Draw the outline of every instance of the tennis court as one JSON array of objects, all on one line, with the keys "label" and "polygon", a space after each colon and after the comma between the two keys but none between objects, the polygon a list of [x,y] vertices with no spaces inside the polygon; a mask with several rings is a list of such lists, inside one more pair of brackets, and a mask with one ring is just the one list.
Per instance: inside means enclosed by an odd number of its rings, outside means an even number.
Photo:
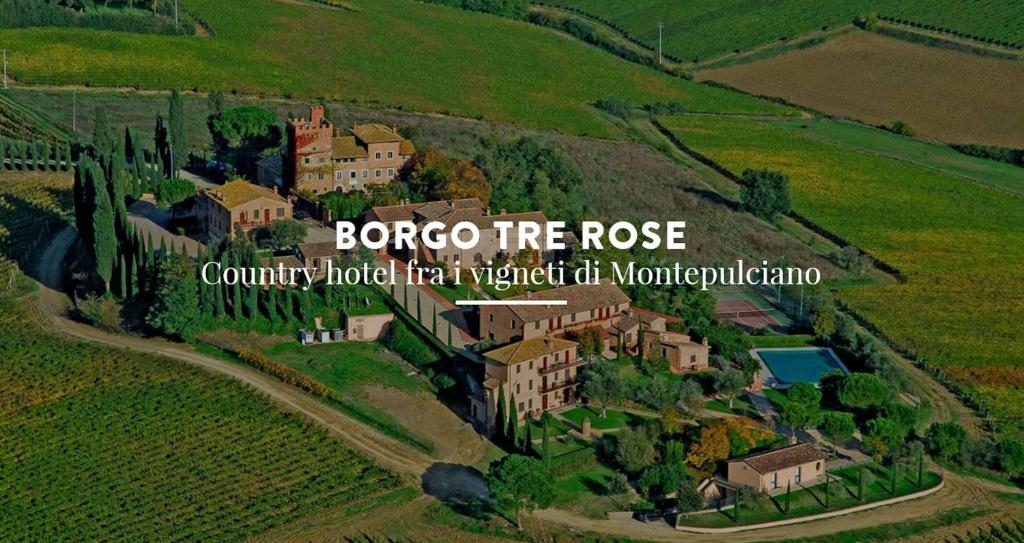
[{"label": "tennis court", "polygon": [[719,320],[732,322],[743,328],[750,330],[768,328],[782,333],[792,325],[792,321],[786,314],[757,292],[749,290],[737,290],[735,291],[722,291],[717,293],[715,310]]}]

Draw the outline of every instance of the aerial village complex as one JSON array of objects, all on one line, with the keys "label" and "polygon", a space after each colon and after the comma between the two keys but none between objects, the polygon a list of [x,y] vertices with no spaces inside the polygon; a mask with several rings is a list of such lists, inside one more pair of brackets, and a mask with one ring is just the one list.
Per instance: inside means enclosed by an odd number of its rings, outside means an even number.
[{"label": "aerial village complex", "polygon": [[1017,1],[792,2],[361,0],[0,0],[0,542],[154,541],[598,543],[656,541],[895,543],[1024,543],[1024,340],[1019,256],[1024,254],[1024,9]]}]

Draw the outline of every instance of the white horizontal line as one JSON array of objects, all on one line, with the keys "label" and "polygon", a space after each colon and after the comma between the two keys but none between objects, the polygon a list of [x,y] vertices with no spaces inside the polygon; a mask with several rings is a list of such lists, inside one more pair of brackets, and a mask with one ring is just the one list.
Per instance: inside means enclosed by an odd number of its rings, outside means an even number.
[{"label": "white horizontal line", "polygon": [[515,305],[522,306],[538,306],[559,305],[557,306],[567,305],[567,300],[457,300],[454,304],[462,306],[473,305],[484,306],[482,305],[492,306],[500,306],[504,305],[509,306]]}]

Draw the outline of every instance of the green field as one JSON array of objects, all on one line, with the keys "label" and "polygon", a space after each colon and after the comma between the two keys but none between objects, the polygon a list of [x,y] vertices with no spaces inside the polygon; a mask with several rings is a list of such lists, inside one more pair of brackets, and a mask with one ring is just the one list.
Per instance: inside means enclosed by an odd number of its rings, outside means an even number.
[{"label": "green field", "polygon": [[21,103],[15,101],[9,91],[0,91],[0,137],[24,140],[65,141],[68,136],[42,115],[26,107]]},{"label": "green field", "polygon": [[[685,143],[736,173],[748,168],[770,168],[790,175],[792,197],[795,211],[902,271],[908,282],[844,289],[837,296],[873,323],[899,347],[915,354],[972,384],[980,385],[998,417],[1020,418],[1024,413],[1020,403],[1024,381],[1024,340],[1019,333],[1024,311],[1024,299],[1019,280],[1024,272],[1024,262],[1010,256],[1024,254],[1024,208],[1019,197],[900,160],[801,135],[781,125],[744,119],[701,116],[678,116],[664,121]],[[903,145],[903,137],[889,136],[893,150]]]},{"label": "green field", "polygon": [[424,381],[409,375],[398,356],[388,352],[377,342],[342,342],[314,345],[301,345],[293,341],[287,341],[267,350],[264,354],[270,358],[308,375],[327,386],[334,394],[338,407],[343,411],[393,437],[416,447],[428,453],[434,453],[434,444],[426,437],[411,431],[400,424],[392,415],[372,404],[362,387],[370,385],[393,388],[410,394],[430,390]]},{"label": "green field", "polygon": [[684,61],[705,60],[737,50],[746,51],[761,45],[821,29],[849,23],[873,10],[878,14],[1015,43],[1024,43],[1024,12],[1015,0],[977,0],[968,3],[956,0],[822,0],[812,4],[796,0],[765,2],[761,0],[694,0],[683,2],[675,0],[551,0],[548,4],[573,7],[616,25],[632,37],[653,48],[657,45],[659,20],[664,23],[664,52]]},{"label": "green field", "polygon": [[21,303],[6,296],[0,302],[0,460],[3,465],[0,540],[78,541],[93,540],[234,541],[244,539],[318,511],[355,511],[392,500],[402,488],[399,479],[296,416],[285,414],[242,384],[164,359],[64,340],[45,334],[26,314]]},{"label": "green field", "polygon": [[214,27],[215,37],[145,35],[62,28],[0,29],[0,42],[11,51],[11,72],[22,83],[212,90],[313,99],[318,97],[376,103],[424,111],[443,112],[598,136],[616,135],[615,130],[589,104],[615,95],[640,103],[675,100],[693,111],[781,113],[790,109],[765,101],[669,76],[634,64],[527,23],[405,0],[352,0],[352,9],[339,9],[300,1],[270,0],[184,0],[183,4]]},{"label": "green field", "polygon": [[779,121],[777,124],[805,136],[819,141],[847,146],[860,150],[909,162],[933,170],[1024,195],[1024,168],[1006,163],[969,156],[942,145],[938,145],[907,137],[893,137],[892,133],[853,122],[819,119]]}]

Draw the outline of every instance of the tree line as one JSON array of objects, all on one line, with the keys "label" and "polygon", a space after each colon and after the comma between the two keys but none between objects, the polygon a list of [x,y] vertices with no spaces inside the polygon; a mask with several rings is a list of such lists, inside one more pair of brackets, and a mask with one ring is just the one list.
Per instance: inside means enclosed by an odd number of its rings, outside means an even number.
[{"label": "tree line", "polygon": [[105,7],[115,6],[119,8],[144,7],[154,12],[152,17],[142,16],[136,12],[119,12],[111,10],[100,12],[94,11],[95,3],[91,0],[0,0],[0,28],[21,28],[39,26],[74,27],[103,30],[151,34],[182,35],[194,33],[194,25],[188,24],[176,26],[172,17],[174,6],[154,0],[133,2],[128,1],[116,2],[105,2]]},{"label": "tree line", "polygon": [[66,142],[57,143],[45,141],[9,139],[0,137],[0,170],[37,171],[70,171],[72,164],[72,149],[70,143]]}]

